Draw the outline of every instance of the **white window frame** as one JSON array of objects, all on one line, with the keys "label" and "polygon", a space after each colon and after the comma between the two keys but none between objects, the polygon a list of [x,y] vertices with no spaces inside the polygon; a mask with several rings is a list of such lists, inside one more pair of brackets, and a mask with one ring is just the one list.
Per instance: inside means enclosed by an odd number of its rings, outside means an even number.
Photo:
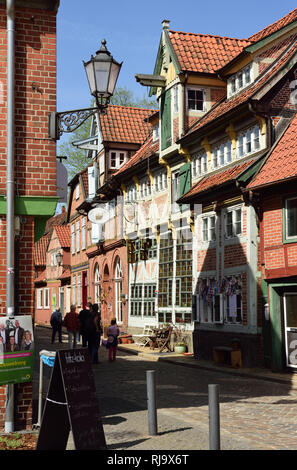
[{"label": "white window frame", "polygon": [[86,217],[82,218],[81,231],[81,249],[84,250],[86,249]]},{"label": "white window frame", "polygon": [[167,179],[167,175],[166,171],[161,171],[163,172],[156,173],[153,178],[154,182],[154,192],[156,193],[164,191],[168,188]]},{"label": "white window frame", "polygon": [[292,240],[296,240],[297,236],[297,232],[295,235],[288,235],[288,231],[289,227],[288,223],[289,219],[289,215],[288,202],[293,200],[297,200],[297,197],[291,197],[285,199],[285,240],[287,241]]},{"label": "white window frame", "polygon": [[172,90],[173,102],[173,113],[177,114],[179,111],[179,90],[178,85],[175,85]]},{"label": "white window frame", "polygon": [[[229,98],[235,95],[249,86],[254,80],[254,68],[252,63],[240,70],[229,78],[227,83],[228,97]],[[249,74],[247,75],[248,70]],[[247,77],[249,77],[248,81]]]},{"label": "white window frame", "polygon": [[[217,232],[216,234],[217,224],[217,217],[215,213],[211,213],[213,214],[209,214],[201,216],[201,242],[204,243],[215,242],[217,238]],[[204,239],[204,234],[205,233],[204,226],[205,220],[207,224],[206,232],[207,230],[207,237],[208,238]],[[211,234],[214,227],[214,237],[215,238],[211,238]],[[213,218],[214,222],[214,226],[213,228],[210,223]]]},{"label": "white window frame", "polygon": [[[198,295],[198,322],[205,324],[222,324],[224,321],[224,307],[223,294],[217,294],[212,296],[211,302],[204,300],[201,295]],[[219,312],[219,319],[215,319],[215,303],[217,298],[219,298],[220,309]],[[210,277],[206,279],[207,285],[214,282],[214,278]],[[207,322],[205,320],[207,316]]]},{"label": "white window frame", "polygon": [[[235,207],[226,208],[225,212],[224,213],[224,237],[225,239],[229,239],[237,237],[241,237],[243,233],[243,206],[233,206]],[[227,218],[230,213],[232,214],[232,234],[228,236],[227,229]],[[240,233],[236,233],[236,224],[238,223],[235,218],[236,216],[236,212],[240,210],[241,212],[240,225],[241,229]]]},{"label": "white window frame", "polygon": [[76,294],[77,302],[77,306],[81,306],[82,292],[82,276],[81,274],[77,274],[77,296]]},{"label": "white window frame", "polygon": [[139,194],[141,199],[151,196],[151,182],[149,177],[145,177],[140,181],[139,188]]},{"label": "white window frame", "polygon": [[75,305],[76,305],[76,275],[74,275],[72,279],[72,304]]},{"label": "white window frame", "polygon": [[38,288],[37,291],[37,309],[42,309],[43,307],[43,290],[42,288]]},{"label": "white window frame", "polygon": [[228,297],[225,293],[224,296],[223,302],[224,316],[224,323],[231,325],[242,325],[243,323],[243,307],[242,282],[242,278],[241,274],[231,274],[224,277],[227,278],[240,278],[240,285],[241,287],[239,292],[235,292],[236,298],[236,304],[237,302],[237,296],[239,295],[241,296],[241,300],[240,311],[241,320],[240,322],[236,321],[236,317],[232,317],[235,318],[235,321],[230,321],[228,318],[228,314],[227,310],[228,308],[227,303],[228,305],[228,298],[230,302],[230,294]]},{"label": "white window frame", "polygon": [[96,265],[94,279],[94,297],[95,303],[96,303],[100,304],[101,300],[101,283],[99,267],[100,266]]},{"label": "white window frame", "polygon": [[136,184],[134,183],[129,186],[128,186],[126,194],[126,201],[129,202],[135,202],[137,199],[137,191]]},{"label": "white window frame", "polygon": [[75,199],[78,200],[80,196],[80,183],[78,183],[75,188]]},{"label": "white window frame", "polygon": [[[188,87],[187,90],[187,96],[186,103],[187,111],[196,112],[205,112],[206,108],[206,102],[205,89],[198,87]],[[202,92],[203,99],[202,104],[202,109],[194,109],[189,107],[189,92],[192,92],[190,91],[198,92]],[[195,101],[199,101],[197,100],[195,99]]]},{"label": "white window frame", "polygon": [[[237,138],[236,147],[236,159],[240,159],[258,152],[261,148],[261,136],[260,127],[257,125],[249,128],[239,133]],[[240,149],[242,149],[242,153],[240,156]]]},{"label": "white window frame", "polygon": [[76,250],[75,237],[75,224],[73,224],[75,223],[71,224],[71,244],[72,254],[75,254]]},{"label": "white window frame", "polygon": [[78,221],[80,220],[76,221],[76,253],[79,253],[80,251],[80,221]]},{"label": "white window frame", "polygon": [[194,155],[191,163],[192,179],[197,178],[207,173],[207,153],[202,151],[197,154]]},{"label": "white window frame", "polygon": [[157,142],[159,139],[159,124],[157,124],[153,126],[153,142]]},{"label": "white window frame", "polygon": [[[109,153],[109,168],[112,169],[118,169],[123,166],[127,159],[127,152],[122,150],[110,150]],[[121,155],[123,155],[123,162],[120,163]],[[115,154],[115,158],[112,158],[112,154]],[[115,160],[115,164],[112,164],[112,160]]]},{"label": "white window frame", "polygon": [[50,307],[50,289],[48,288],[44,288],[44,309],[49,309]]}]

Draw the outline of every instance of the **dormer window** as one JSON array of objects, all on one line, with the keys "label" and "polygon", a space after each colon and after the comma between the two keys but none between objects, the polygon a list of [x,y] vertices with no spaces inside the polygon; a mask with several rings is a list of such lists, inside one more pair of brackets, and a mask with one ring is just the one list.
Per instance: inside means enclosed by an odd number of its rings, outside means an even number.
[{"label": "dormer window", "polygon": [[241,158],[248,155],[252,154],[256,152],[261,149],[260,135],[260,131],[259,126],[255,126],[252,128],[250,128],[242,132],[238,135],[237,142],[237,158]]},{"label": "dormer window", "polygon": [[110,163],[109,167],[112,169],[117,169],[121,167],[125,162],[126,160],[126,152],[122,151],[110,151],[109,156],[109,163]]},{"label": "dormer window", "polygon": [[252,66],[251,64],[246,67],[238,72],[236,74],[229,78],[228,83],[228,98],[245,88],[252,82]]},{"label": "dormer window", "polygon": [[205,104],[204,106],[205,100],[205,94],[203,89],[199,89],[189,88],[187,91],[187,102],[188,110],[203,111],[205,110]]},{"label": "dormer window", "polygon": [[212,155],[212,168],[215,169],[222,166],[226,165],[232,161],[232,146],[231,141],[228,141],[221,144],[214,148]]}]

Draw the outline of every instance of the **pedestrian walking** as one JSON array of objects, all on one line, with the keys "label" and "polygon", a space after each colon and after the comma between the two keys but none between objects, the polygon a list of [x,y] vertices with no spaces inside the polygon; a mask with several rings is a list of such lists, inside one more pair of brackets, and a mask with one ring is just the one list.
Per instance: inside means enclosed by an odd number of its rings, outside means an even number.
[{"label": "pedestrian walking", "polygon": [[78,320],[78,315],[76,312],[76,307],[75,305],[71,305],[70,310],[66,315],[64,319],[62,324],[66,327],[68,335],[68,339],[69,349],[74,348],[76,347],[77,339],[77,335],[79,331],[80,325],[79,318]]},{"label": "pedestrian walking", "polygon": [[91,309],[90,314],[85,324],[86,330],[86,337],[90,354],[91,360],[93,364],[99,364],[99,349],[102,331],[101,319],[101,315],[99,311],[99,307],[98,304],[93,304]]},{"label": "pedestrian walking", "polygon": [[53,344],[55,340],[56,334],[57,332],[58,334],[58,338],[60,343],[62,343],[62,316],[60,310],[60,308],[56,308],[52,314],[50,319],[50,323],[52,328],[52,334],[51,343]]},{"label": "pedestrian walking", "polygon": [[118,342],[118,337],[120,332],[116,322],[116,318],[113,318],[109,327],[108,326],[107,335],[107,342],[106,346],[109,351],[109,361],[115,361],[116,359],[117,348]]},{"label": "pedestrian walking", "polygon": [[80,333],[82,337],[82,347],[87,347],[87,343],[86,326],[87,321],[90,316],[92,307],[92,303],[90,302],[88,302],[86,306],[86,308],[81,310],[78,316],[80,323]]}]

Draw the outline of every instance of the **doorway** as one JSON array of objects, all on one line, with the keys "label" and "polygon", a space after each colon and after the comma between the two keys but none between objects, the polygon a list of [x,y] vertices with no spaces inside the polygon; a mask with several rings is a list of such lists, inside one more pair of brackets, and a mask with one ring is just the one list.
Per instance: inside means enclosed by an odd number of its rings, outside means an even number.
[{"label": "doorway", "polygon": [[286,362],[287,366],[293,368],[297,368],[297,292],[289,292],[284,294],[283,300],[284,302],[284,324],[285,336],[286,358]]}]

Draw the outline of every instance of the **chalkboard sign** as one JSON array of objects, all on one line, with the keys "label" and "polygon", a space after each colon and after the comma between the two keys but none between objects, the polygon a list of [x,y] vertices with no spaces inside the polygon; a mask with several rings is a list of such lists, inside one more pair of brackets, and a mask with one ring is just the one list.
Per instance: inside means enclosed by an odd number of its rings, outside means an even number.
[{"label": "chalkboard sign", "polygon": [[57,351],[45,405],[38,438],[36,450],[65,450],[67,445],[70,429],[72,430],[74,444],[76,450],[101,450],[106,449],[106,442],[100,415],[99,406],[88,348],[81,349],[61,350]]}]

